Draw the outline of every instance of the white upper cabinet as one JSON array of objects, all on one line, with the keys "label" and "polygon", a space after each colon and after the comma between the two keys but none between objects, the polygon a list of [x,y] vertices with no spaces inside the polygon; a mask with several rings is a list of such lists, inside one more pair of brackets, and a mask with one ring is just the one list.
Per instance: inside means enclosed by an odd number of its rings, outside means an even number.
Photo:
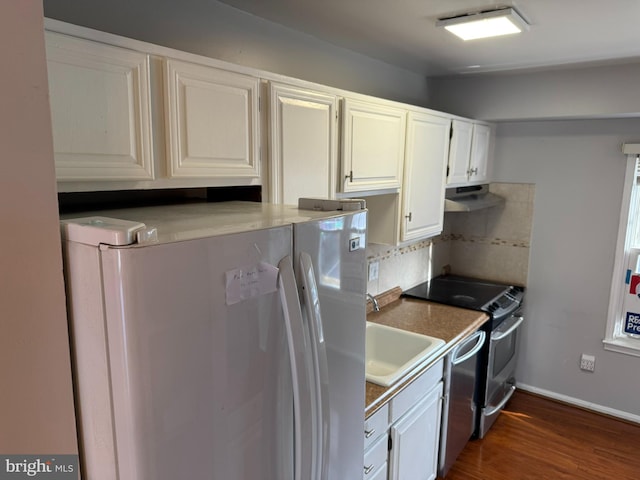
[{"label": "white upper cabinet", "polygon": [[168,178],[227,177],[260,177],[259,132],[259,78],[173,59],[166,59],[165,64],[165,110],[167,133],[167,148]]},{"label": "white upper cabinet", "polygon": [[299,197],[335,197],[336,188],[338,144],[337,139],[338,96],[273,82],[270,85],[270,100],[269,123],[270,129],[269,198],[272,203],[297,204]]},{"label": "white upper cabinet", "polygon": [[56,174],[58,181],[106,180],[146,180],[154,178],[151,129],[149,63],[149,55],[121,48],[50,32],[45,33]]},{"label": "white upper cabinet", "polygon": [[342,161],[342,192],[348,192],[400,188],[401,184],[404,153],[406,118],[406,110],[386,105],[346,98],[344,101],[343,116]]},{"label": "white upper cabinet", "polygon": [[457,120],[452,121],[451,141],[450,145],[448,170],[447,184],[463,184],[467,182],[469,177],[469,166],[473,128],[473,123]]},{"label": "white upper cabinet", "polygon": [[452,129],[451,145],[449,155],[449,171],[446,185],[453,186],[482,183],[488,181],[488,171],[489,151],[491,130],[488,125],[459,120],[452,120]]},{"label": "white upper cabinet", "polygon": [[447,160],[449,151],[450,119],[426,113],[410,112],[408,116],[407,127],[406,155],[404,173],[401,232],[401,241],[405,241],[437,235],[443,230],[444,196]]},{"label": "white upper cabinet", "polygon": [[491,131],[489,126],[482,124],[474,123],[470,160],[470,164],[473,174],[471,178],[474,181],[486,181],[488,178],[489,154]]}]

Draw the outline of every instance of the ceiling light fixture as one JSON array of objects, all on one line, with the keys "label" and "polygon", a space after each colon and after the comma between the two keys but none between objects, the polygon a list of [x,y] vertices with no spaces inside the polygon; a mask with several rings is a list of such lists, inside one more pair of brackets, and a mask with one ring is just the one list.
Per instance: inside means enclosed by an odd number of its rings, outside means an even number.
[{"label": "ceiling light fixture", "polygon": [[446,18],[441,18],[436,22],[436,26],[444,28],[464,40],[470,40],[519,33],[529,28],[529,24],[521,17],[515,9],[510,7],[464,14]]}]

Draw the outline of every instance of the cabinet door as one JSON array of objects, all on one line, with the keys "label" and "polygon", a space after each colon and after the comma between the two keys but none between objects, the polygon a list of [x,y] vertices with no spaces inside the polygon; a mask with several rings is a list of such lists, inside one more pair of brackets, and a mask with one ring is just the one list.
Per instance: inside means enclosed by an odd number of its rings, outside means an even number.
[{"label": "cabinet door", "polygon": [[421,401],[399,420],[391,426],[390,432],[392,443],[392,448],[389,455],[389,480],[434,480],[437,476],[437,466],[442,400],[442,381],[426,395]]},{"label": "cabinet door", "polygon": [[165,62],[165,110],[168,142],[167,169],[169,178],[236,177],[259,178],[259,79],[249,76],[210,67],[167,58]]},{"label": "cabinet door", "polygon": [[451,146],[450,144],[447,184],[451,185],[456,184],[463,184],[467,182],[469,178],[469,166],[471,150],[473,127],[472,123],[453,119],[452,123]]},{"label": "cabinet door", "polygon": [[488,157],[491,131],[489,126],[481,124],[474,124],[473,129],[473,135],[471,148],[470,167],[471,174],[469,180],[474,182],[487,180],[488,176]]},{"label": "cabinet door", "polygon": [[270,199],[273,203],[298,204],[298,197],[321,197],[334,198],[336,190],[337,140],[337,115],[338,101],[337,96],[279,84],[272,82],[270,91]]},{"label": "cabinet door", "polygon": [[392,188],[400,188],[404,155],[406,112],[397,108],[349,99],[344,100],[342,156],[343,191],[348,192]]},{"label": "cabinet door", "polygon": [[50,100],[56,176],[58,181],[115,180],[144,180],[153,179],[153,161],[151,133],[149,57],[145,54],[51,32],[45,32]]},{"label": "cabinet door", "polygon": [[449,148],[450,122],[448,119],[428,114],[411,112],[408,117],[407,128],[406,160],[404,170],[403,199],[402,213],[403,218],[401,234],[402,241],[417,239],[439,234],[443,229],[444,206],[444,193],[446,178],[446,170]]}]

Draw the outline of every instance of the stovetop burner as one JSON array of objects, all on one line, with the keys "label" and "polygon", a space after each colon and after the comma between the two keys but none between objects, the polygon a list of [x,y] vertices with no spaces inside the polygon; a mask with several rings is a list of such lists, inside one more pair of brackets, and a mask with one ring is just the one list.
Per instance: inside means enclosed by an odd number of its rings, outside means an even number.
[{"label": "stovetop burner", "polygon": [[484,280],[454,275],[444,275],[437,277],[404,292],[404,296],[432,301],[465,308],[484,311],[491,314],[495,318],[502,317],[516,310],[522,301],[524,288],[490,282]]}]

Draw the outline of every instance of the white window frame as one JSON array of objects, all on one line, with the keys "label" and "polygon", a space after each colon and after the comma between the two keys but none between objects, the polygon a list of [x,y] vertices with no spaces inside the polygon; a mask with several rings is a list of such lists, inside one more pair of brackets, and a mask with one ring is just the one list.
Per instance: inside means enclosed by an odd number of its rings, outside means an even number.
[{"label": "white window frame", "polygon": [[624,280],[631,255],[637,255],[638,249],[631,248],[640,220],[640,187],[639,183],[640,169],[640,144],[624,144],[623,151],[627,156],[627,163],[617,242],[608,313],[608,317],[605,337],[603,341],[605,349],[636,356],[640,356],[640,339],[631,337],[623,333],[624,314],[623,309],[624,296],[628,287]]}]

